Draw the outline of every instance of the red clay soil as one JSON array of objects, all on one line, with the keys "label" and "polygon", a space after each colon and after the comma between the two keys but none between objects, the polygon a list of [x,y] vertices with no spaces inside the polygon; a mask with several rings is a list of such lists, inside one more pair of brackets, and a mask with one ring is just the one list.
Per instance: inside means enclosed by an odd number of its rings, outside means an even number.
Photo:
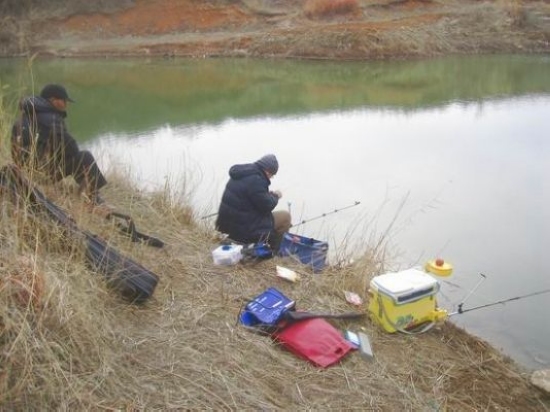
[{"label": "red clay soil", "polygon": [[[522,3],[521,9],[498,1],[450,0],[443,1],[427,0],[359,0],[355,9],[342,12],[332,10],[331,14],[313,13],[306,7],[310,1],[299,2],[288,0],[251,0],[235,2],[207,0],[137,0],[132,7],[113,13],[75,15],[46,22],[33,21],[33,39],[29,43],[30,52],[63,56],[128,56],[151,55],[204,57],[211,56],[291,57],[333,59],[364,59],[426,57],[445,54],[496,52],[549,52],[550,30],[541,28],[550,15],[550,7],[543,2],[533,1]],[[51,27],[56,27],[58,31],[52,32]]]},{"label": "red clay soil", "polygon": [[205,31],[243,26],[255,20],[254,16],[246,13],[242,8],[235,5],[216,6],[207,2],[189,1],[155,0],[138,0],[135,7],[112,15],[99,14],[74,16],[62,22],[60,28],[66,31],[84,34],[96,34],[103,31],[110,36],[123,35],[147,36],[195,30]]},{"label": "red clay soil", "polygon": [[[111,35],[124,35],[147,36],[194,30],[204,31],[238,29],[257,24],[265,24],[267,19],[260,14],[251,10],[243,9],[242,5],[235,4],[229,5],[217,5],[199,1],[187,0],[174,1],[170,0],[138,0],[135,7],[117,14],[111,15],[100,14],[72,17],[61,23],[64,30],[80,33],[93,32],[98,30],[103,30]],[[390,6],[395,10],[403,9],[409,12],[424,8],[431,2],[421,1],[402,1]],[[404,24],[403,20],[395,20],[381,23],[361,21],[361,26],[393,29]],[[405,21],[406,26],[435,21],[439,15],[423,13]],[[361,19],[355,14],[346,13],[344,18],[348,21],[336,25],[333,29],[350,26],[349,17]]]}]

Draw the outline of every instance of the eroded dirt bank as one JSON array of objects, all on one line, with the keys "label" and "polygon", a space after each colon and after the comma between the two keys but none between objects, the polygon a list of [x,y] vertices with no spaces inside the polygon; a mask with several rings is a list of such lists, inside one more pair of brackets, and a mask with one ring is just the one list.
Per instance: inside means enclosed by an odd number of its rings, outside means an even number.
[{"label": "eroded dirt bank", "polygon": [[137,0],[116,11],[66,15],[46,14],[47,18],[21,19],[18,28],[18,45],[11,43],[11,54],[35,53],[58,56],[239,56],[337,59],[374,59],[426,57],[448,54],[496,53],[538,53],[550,51],[550,4],[544,1],[402,0],[368,0],[353,2],[357,6],[342,10],[312,11],[307,6],[311,1],[299,2],[288,0],[207,1],[185,0]]}]

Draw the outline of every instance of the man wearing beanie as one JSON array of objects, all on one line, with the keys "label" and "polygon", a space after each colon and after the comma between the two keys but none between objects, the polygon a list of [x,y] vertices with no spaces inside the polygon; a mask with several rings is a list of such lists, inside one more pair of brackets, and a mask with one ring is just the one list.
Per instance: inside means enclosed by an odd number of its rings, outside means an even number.
[{"label": "man wearing beanie", "polygon": [[268,154],[253,163],[235,165],[230,168],[229,173],[230,178],[224,190],[216,222],[216,229],[221,232],[227,234],[231,240],[243,243],[254,243],[265,241],[269,243],[274,252],[278,251],[283,235],[291,228],[291,217],[289,211],[273,211],[282,195],[281,191],[268,191],[273,176],[278,172],[278,161],[274,154]]},{"label": "man wearing beanie", "polygon": [[21,115],[12,128],[11,151],[14,162],[20,166],[27,166],[42,170],[55,182],[72,175],[78,184],[81,192],[87,201],[95,205],[103,202],[97,191],[107,183],[92,154],[88,151],[81,151],[75,140],[68,131],[65,122],[67,111],[68,102],[75,102],[69,96],[65,88],[57,84],[48,84],[42,90],[39,96],[31,96],[23,98],[20,103]]}]

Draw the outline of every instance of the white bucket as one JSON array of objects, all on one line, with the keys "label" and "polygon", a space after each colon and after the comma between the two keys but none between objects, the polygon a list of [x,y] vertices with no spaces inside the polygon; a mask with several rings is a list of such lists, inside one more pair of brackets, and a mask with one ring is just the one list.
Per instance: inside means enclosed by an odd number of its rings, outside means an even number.
[{"label": "white bucket", "polygon": [[222,245],[212,251],[212,255],[213,259],[215,265],[233,265],[239,262],[242,257],[241,253],[242,245]]}]

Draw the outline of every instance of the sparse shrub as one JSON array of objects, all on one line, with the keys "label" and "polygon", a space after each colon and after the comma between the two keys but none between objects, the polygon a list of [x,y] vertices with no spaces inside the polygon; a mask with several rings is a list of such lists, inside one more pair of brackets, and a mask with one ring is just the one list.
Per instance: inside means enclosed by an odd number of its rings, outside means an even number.
[{"label": "sparse shrub", "polygon": [[307,16],[311,18],[320,17],[328,17],[339,14],[353,13],[359,10],[358,0],[306,0],[304,7],[304,11]]},{"label": "sparse shrub", "polygon": [[62,17],[70,16],[75,14],[96,13],[109,13],[129,8],[135,5],[135,0],[96,0],[92,2],[85,0],[75,0],[63,2],[56,0],[2,0],[0,3],[0,16],[10,16],[20,18],[39,17],[43,18]]},{"label": "sparse shrub", "polygon": [[511,19],[512,26],[519,28],[524,28],[528,26],[528,18],[526,9],[524,7],[522,1],[511,1],[508,6],[508,11],[507,9],[508,14]]},{"label": "sparse shrub", "polygon": [[4,301],[8,300],[16,306],[29,309],[33,311],[37,311],[41,309],[44,289],[44,274],[35,268],[33,262],[29,259],[18,257],[15,263],[11,267],[0,262],[0,289]]},{"label": "sparse shrub", "polygon": [[20,52],[24,43],[24,38],[21,31],[25,24],[12,17],[0,17],[0,55],[16,54]]}]

